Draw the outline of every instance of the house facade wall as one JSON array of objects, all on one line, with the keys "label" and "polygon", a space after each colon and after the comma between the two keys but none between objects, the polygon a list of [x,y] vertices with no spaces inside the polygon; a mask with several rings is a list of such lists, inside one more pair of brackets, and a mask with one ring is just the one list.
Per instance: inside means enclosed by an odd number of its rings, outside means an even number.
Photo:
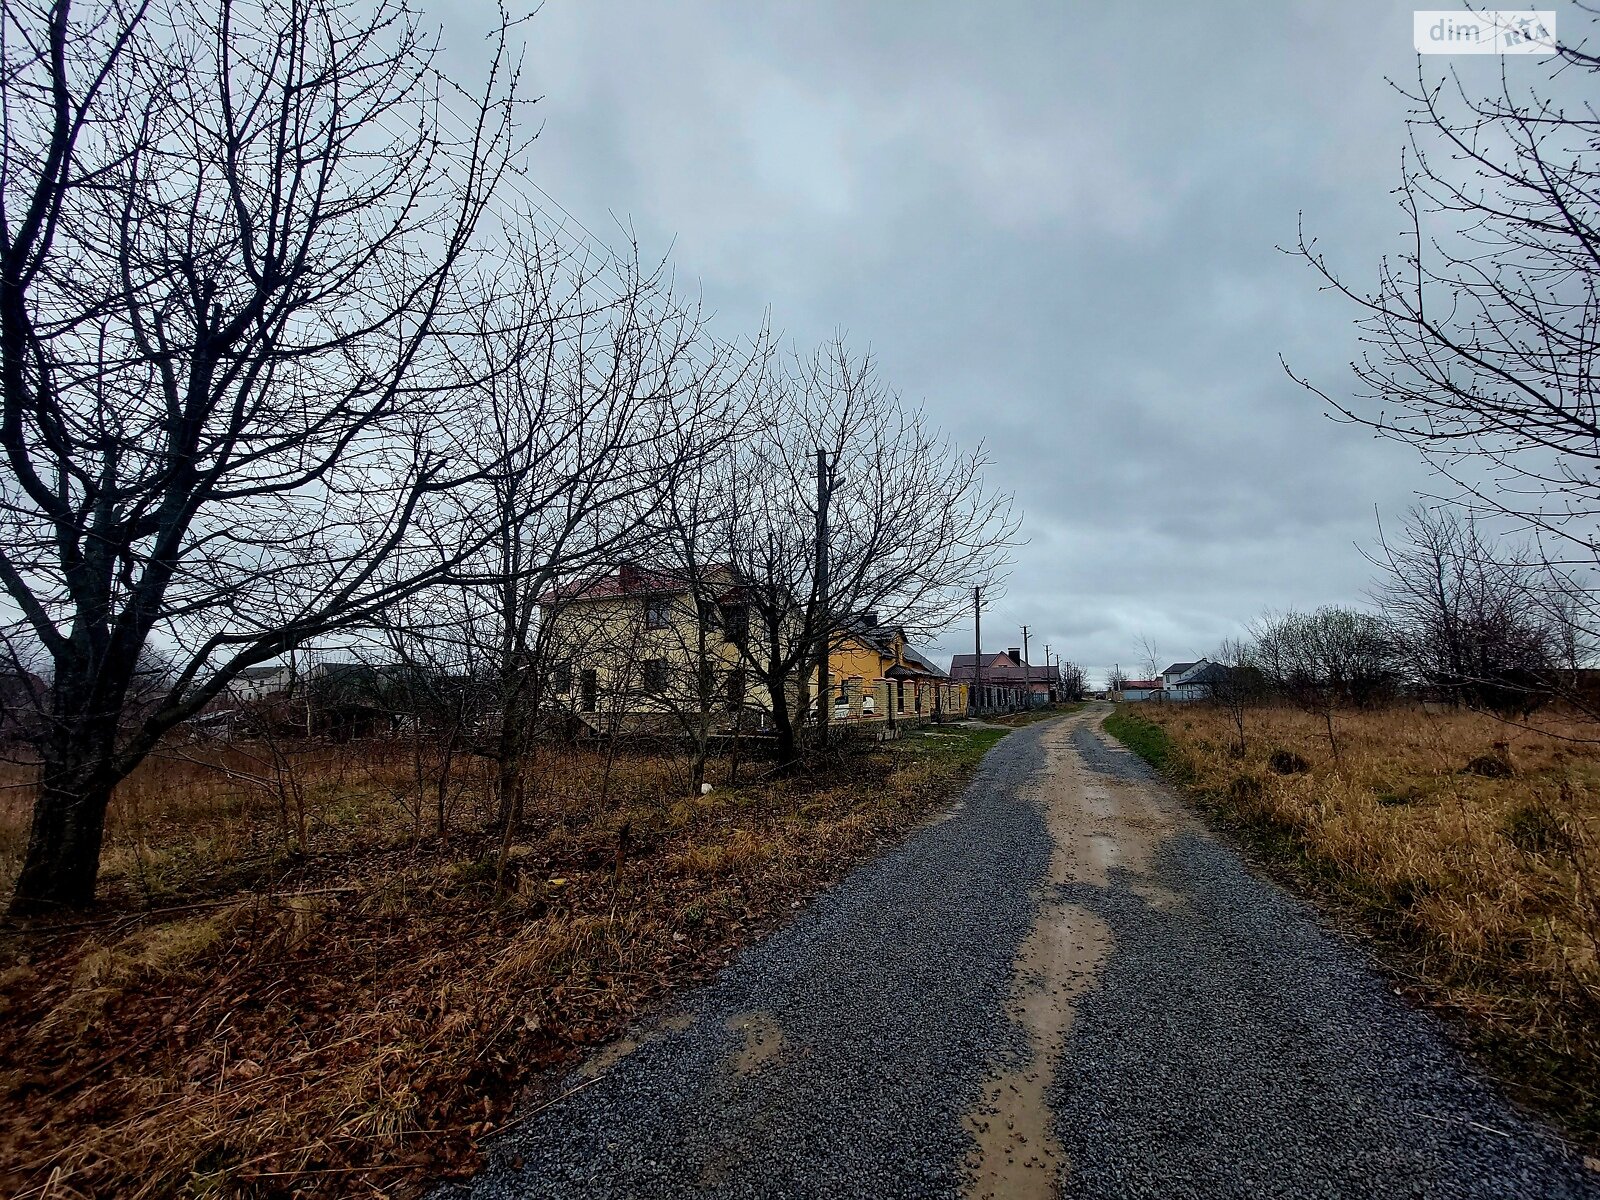
[{"label": "house facade wall", "polygon": [[1211,663],[1203,658],[1180,672],[1170,672],[1163,676],[1166,686],[1166,694],[1164,698],[1172,701],[1181,702],[1205,699],[1211,694],[1209,685],[1195,681],[1194,677],[1202,674]]},{"label": "house facade wall", "polygon": [[[691,591],[669,593],[638,592],[568,599],[544,609],[558,701],[601,728],[659,728],[663,733],[706,718],[715,729],[739,723],[764,727],[772,721],[770,697],[752,667],[763,666],[768,633],[750,610],[745,655],[724,623],[720,611],[707,610],[704,659],[710,670],[711,711],[702,717],[699,679],[701,616]],[[966,685],[928,674],[902,680],[888,678],[891,667],[920,670],[907,662],[903,637],[885,628],[885,641],[892,639],[894,654],[886,654],[859,636],[842,635],[829,652],[829,686],[818,694],[815,669],[806,676],[807,707],[801,712],[799,680],[791,684],[788,697],[790,715],[799,724],[815,719],[818,702],[827,703],[830,722],[917,722],[964,713],[969,702]],[[742,701],[730,703],[730,683],[736,675],[742,679]],[[837,704],[842,689],[846,703]]]},{"label": "house facade wall", "polygon": [[950,678],[970,685],[973,703],[969,707],[975,713],[1011,712],[1020,709],[1046,707],[1050,703],[1052,690],[1059,686],[1059,677],[1039,677],[1047,669],[1039,665],[1028,665],[1025,674],[1020,652],[998,651],[984,657],[981,672],[976,678],[971,655],[958,655],[951,661]]},{"label": "house facade wall", "polygon": [[[893,667],[912,669],[905,656],[905,639],[897,632],[885,629],[882,634],[895,648],[892,656],[856,637],[845,635],[829,653],[829,676],[830,718],[840,720],[924,720],[937,716],[960,715],[966,708],[966,687],[926,673],[904,681],[886,677]],[[837,703],[842,690],[847,702],[843,705]],[[873,704],[865,703],[870,695]]]},{"label": "house facade wall", "polygon": [[839,682],[851,680],[873,682],[880,680],[889,667],[895,665],[895,660],[884,656],[875,649],[854,638],[847,638],[829,650],[829,674],[831,689],[837,697]]},{"label": "house facade wall", "polygon": [[[662,731],[707,718],[714,729],[741,723],[769,724],[772,699],[752,668],[765,666],[766,631],[750,608],[743,608],[749,659],[724,619],[740,611],[740,605],[707,606],[704,616],[690,591],[670,593],[643,592],[568,600],[544,610],[551,658],[555,665],[553,688],[558,700],[586,719],[618,727],[659,727]],[[799,680],[790,684],[788,699],[791,713],[798,715]],[[702,663],[708,672],[704,687],[710,702],[703,714]]]}]

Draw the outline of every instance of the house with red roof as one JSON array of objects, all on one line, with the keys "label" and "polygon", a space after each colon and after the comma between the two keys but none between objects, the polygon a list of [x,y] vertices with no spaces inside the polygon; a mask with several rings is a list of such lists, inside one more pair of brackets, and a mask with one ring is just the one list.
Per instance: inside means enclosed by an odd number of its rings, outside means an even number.
[{"label": "house with red roof", "polygon": [[1052,665],[1036,665],[1025,662],[1021,647],[1011,647],[1006,650],[980,656],[976,654],[958,654],[954,656],[948,674],[951,680],[967,684],[971,698],[970,709],[975,712],[1004,712],[1044,706],[1062,699],[1062,683],[1060,667]]}]

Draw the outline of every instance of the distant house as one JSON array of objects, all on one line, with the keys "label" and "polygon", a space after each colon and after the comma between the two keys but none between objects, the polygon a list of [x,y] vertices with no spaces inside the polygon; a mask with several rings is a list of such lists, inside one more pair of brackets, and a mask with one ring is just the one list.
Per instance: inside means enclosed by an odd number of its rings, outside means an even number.
[{"label": "distant house", "polygon": [[711,568],[699,583],[670,568],[624,563],[618,570],[561,585],[540,597],[541,617],[553,662],[552,690],[558,702],[595,730],[669,733],[682,731],[684,721],[707,721],[715,730],[750,725],[763,727],[771,720],[770,700],[748,669],[768,640],[738,576],[730,567]]},{"label": "distant house", "polygon": [[1181,702],[1211,698],[1215,685],[1229,678],[1229,668],[1203,658],[1197,661],[1172,663],[1157,679],[1126,681],[1121,691],[1122,699],[1129,701],[1155,700]]},{"label": "distant house", "polygon": [[1005,651],[983,656],[982,661],[976,654],[958,654],[953,657],[948,677],[972,688],[970,708],[975,712],[1000,712],[1044,706],[1062,698],[1060,667],[1026,664],[1020,647],[1011,647]]},{"label": "distant house", "polygon": [[1202,659],[1181,675],[1177,681],[1169,687],[1169,698],[1176,701],[1204,700],[1212,698],[1217,687],[1227,683],[1231,677],[1233,670],[1223,665]]},{"label": "distant house", "polygon": [[339,740],[394,732],[415,706],[407,678],[413,669],[393,662],[334,661],[305,661],[298,667],[285,663],[263,664],[242,669],[196,721],[206,726],[248,719],[249,729],[271,729],[282,735],[329,736]]},{"label": "distant house", "polygon": [[1203,658],[1197,661],[1172,663],[1162,674],[1163,698],[1175,702],[1210,699],[1214,685],[1226,679],[1228,672],[1226,667]]},{"label": "distant house", "polygon": [[357,661],[334,661],[315,664],[307,673],[306,698],[311,727],[340,739],[367,737],[397,729],[411,705],[411,693],[407,678],[412,669],[401,663],[369,663]]},{"label": "distant house", "polygon": [[1164,679],[1158,678],[1147,680],[1134,680],[1124,681],[1120,694],[1123,701],[1141,701],[1163,698],[1165,689]]},{"label": "distant house", "polygon": [[1176,686],[1187,674],[1200,665],[1204,660],[1200,662],[1176,662],[1170,665],[1161,674],[1161,686],[1169,691]]},{"label": "distant house", "polygon": [[829,717],[843,719],[918,720],[941,715],[965,713],[967,696],[965,686],[951,681],[948,675],[908,642],[902,628],[881,624],[876,613],[866,611],[844,621],[832,640],[829,663]]},{"label": "distant house", "polygon": [[288,690],[293,676],[292,668],[283,664],[264,664],[244,668],[227,684],[226,693],[229,700],[236,704],[250,703],[281,694]]}]

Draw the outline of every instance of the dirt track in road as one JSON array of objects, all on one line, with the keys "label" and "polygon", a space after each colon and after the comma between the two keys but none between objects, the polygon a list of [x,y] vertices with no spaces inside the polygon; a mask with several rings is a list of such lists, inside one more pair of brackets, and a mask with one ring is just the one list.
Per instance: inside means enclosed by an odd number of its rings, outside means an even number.
[{"label": "dirt track in road", "polygon": [[1105,741],[1093,711],[1020,729],[1001,741],[953,813],[862,868],[653,1027],[639,1030],[507,1139],[478,1181],[443,1196],[600,1196],[1600,1196],[1600,1177],[1551,1135],[1498,1098],[1448,1046],[1430,1017],[1408,1010],[1362,956],[1210,834],[1140,762]]}]

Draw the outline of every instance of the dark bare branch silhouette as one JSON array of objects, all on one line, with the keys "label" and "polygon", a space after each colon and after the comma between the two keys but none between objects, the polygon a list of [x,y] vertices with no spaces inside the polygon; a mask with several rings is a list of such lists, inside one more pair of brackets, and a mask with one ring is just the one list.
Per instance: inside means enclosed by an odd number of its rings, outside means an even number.
[{"label": "dark bare branch silhouette", "polygon": [[[13,911],[33,912],[92,901],[106,804],[113,788],[173,726],[215,699],[238,672],[330,631],[355,625],[464,563],[483,536],[461,524],[462,492],[495,479],[500,463],[464,455],[456,429],[473,390],[450,346],[481,302],[475,237],[512,144],[515,73],[503,41],[463,135],[441,126],[432,45],[403,6],[328,0],[267,0],[209,5],[173,0],[75,6],[65,1],[5,6],[4,109],[0,114],[0,405],[0,582],[11,605],[2,641],[13,664],[41,649],[52,667],[40,732],[41,784]],[[124,718],[140,655],[157,644],[176,665],[161,701],[131,725]]]}]

